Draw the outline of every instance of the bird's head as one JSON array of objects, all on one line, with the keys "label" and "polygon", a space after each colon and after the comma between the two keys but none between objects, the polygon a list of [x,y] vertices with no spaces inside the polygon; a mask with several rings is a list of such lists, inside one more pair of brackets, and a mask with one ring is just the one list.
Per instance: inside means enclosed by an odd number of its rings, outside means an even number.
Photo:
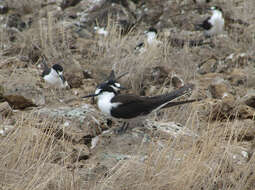
[{"label": "bird's head", "polygon": [[125,73],[121,75],[116,78],[113,69],[110,75],[106,81],[97,85],[96,89],[94,94],[92,94],[82,97],[84,98],[93,97],[100,96],[98,95],[105,93],[103,92],[108,92],[116,94],[118,94],[120,90],[125,89],[126,89],[126,88],[120,85],[117,81],[119,79],[128,73]]},{"label": "bird's head", "polygon": [[62,66],[58,64],[55,64],[51,67],[60,75],[64,74],[63,73],[63,67]]},{"label": "bird's head", "polygon": [[211,6],[209,10],[214,11],[218,11],[222,13],[223,11],[220,7],[216,6],[212,6],[212,8]]}]

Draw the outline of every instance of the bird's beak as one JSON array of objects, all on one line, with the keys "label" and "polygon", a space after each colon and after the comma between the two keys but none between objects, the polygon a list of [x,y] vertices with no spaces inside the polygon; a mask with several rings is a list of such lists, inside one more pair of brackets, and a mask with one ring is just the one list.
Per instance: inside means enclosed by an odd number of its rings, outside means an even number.
[{"label": "bird's beak", "polygon": [[96,103],[95,102],[95,97],[99,95],[99,93],[97,94],[92,94],[82,97],[83,98],[88,98],[92,97],[92,104]]},{"label": "bird's beak", "polygon": [[65,82],[65,79],[61,71],[60,73],[58,72],[57,72],[59,77],[60,77],[63,82]]},{"label": "bird's beak", "polygon": [[62,77],[64,76],[60,74],[59,76],[63,82],[65,81],[64,77]]},{"label": "bird's beak", "polygon": [[99,95],[100,94],[92,94],[82,97],[83,98],[95,97]]}]

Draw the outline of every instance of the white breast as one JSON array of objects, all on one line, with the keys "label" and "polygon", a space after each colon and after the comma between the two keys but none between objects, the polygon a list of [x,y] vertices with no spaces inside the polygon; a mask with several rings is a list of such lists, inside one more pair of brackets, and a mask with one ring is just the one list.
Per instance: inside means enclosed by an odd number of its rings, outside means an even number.
[{"label": "white breast", "polygon": [[111,109],[121,104],[122,103],[111,103],[111,99],[115,96],[115,94],[111,92],[105,92],[101,93],[98,97],[98,101],[97,103],[100,110],[104,113],[110,116],[111,116]]},{"label": "white breast", "polygon": [[149,32],[145,35],[147,35],[147,41],[149,45],[157,45],[161,43],[158,39],[157,41],[157,34],[154,32]]},{"label": "white breast", "polygon": [[209,21],[212,25],[213,27],[209,30],[205,32],[207,36],[208,35],[212,35],[221,34],[224,30],[224,18],[222,17],[222,13],[220,11],[216,10],[212,12],[214,13],[213,14],[212,16],[209,20]]},{"label": "white breast", "polygon": [[46,82],[52,86],[59,88],[63,88],[66,87],[65,84],[59,76],[57,72],[53,69],[51,69],[50,73],[47,75],[43,77]]}]

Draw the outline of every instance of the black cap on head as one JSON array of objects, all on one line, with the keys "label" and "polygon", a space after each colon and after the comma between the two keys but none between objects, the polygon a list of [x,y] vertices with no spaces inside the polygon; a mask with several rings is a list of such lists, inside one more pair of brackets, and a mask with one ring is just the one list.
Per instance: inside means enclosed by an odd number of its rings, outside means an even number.
[{"label": "black cap on head", "polygon": [[54,64],[52,67],[55,71],[59,72],[63,72],[63,67],[62,66],[58,64]]},{"label": "black cap on head", "polygon": [[153,32],[157,34],[157,29],[153,27],[150,27],[147,32]]},{"label": "black cap on head", "polygon": [[209,9],[214,10],[218,10],[222,12],[224,11],[219,7],[217,6],[213,6]]}]

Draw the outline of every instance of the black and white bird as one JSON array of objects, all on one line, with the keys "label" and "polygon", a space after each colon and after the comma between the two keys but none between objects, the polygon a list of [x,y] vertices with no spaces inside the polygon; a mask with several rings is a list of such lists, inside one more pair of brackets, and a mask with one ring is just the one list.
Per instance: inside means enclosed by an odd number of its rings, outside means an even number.
[{"label": "black and white bird", "polygon": [[135,48],[135,50],[140,50],[138,51],[142,53],[146,51],[146,47],[145,49],[146,43],[149,46],[156,46],[162,43],[161,41],[156,38],[158,38],[158,34],[157,29],[156,29],[152,27],[151,27],[146,31],[144,32],[146,36],[146,41],[144,42],[139,43]]},{"label": "black and white bird", "polygon": [[115,81],[124,75],[122,75],[116,79],[112,70],[109,80],[98,85],[94,94],[89,95],[82,98],[94,97],[98,97],[97,104],[100,110],[105,114],[114,118],[121,119],[133,119],[139,116],[144,116],[149,114],[160,109],[193,102],[197,100],[190,100],[175,102],[171,102],[176,98],[181,96],[191,91],[195,86],[191,84],[185,85],[177,90],[166,94],[156,96],[148,97],[139,96],[131,94],[120,94],[120,90],[125,88]]},{"label": "black and white bird", "polygon": [[69,86],[63,75],[63,68],[62,66],[58,64],[54,64],[51,68],[48,67],[44,60],[43,59],[44,68],[44,72],[43,70],[42,76],[46,83],[48,83],[51,87],[60,88],[64,88],[69,87]]},{"label": "black and white bird", "polygon": [[209,36],[217,35],[223,33],[224,29],[224,26],[225,22],[223,16],[223,12],[221,8],[216,6],[214,6],[210,8],[210,10],[212,13],[212,15],[205,20],[204,19],[203,23],[198,25],[200,27],[204,29],[204,33],[206,37],[211,37]]}]

